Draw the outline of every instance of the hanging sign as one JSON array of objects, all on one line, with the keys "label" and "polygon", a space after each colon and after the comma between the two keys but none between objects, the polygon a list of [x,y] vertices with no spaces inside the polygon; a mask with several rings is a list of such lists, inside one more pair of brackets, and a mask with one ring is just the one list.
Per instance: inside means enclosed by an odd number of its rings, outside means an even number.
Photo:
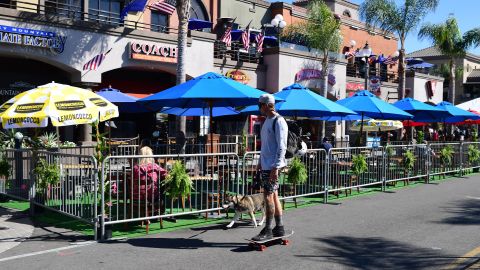
[{"label": "hanging sign", "polygon": [[130,52],[130,58],[133,59],[154,61],[158,62],[177,63],[177,47],[170,47],[158,44],[154,44],[134,42],[129,42]]},{"label": "hanging sign", "polygon": [[346,90],[354,91],[363,90],[364,88],[364,84],[360,83],[347,83],[346,86]]},{"label": "hanging sign", "polygon": [[295,78],[295,82],[300,82],[300,81],[316,79],[320,79],[322,78],[322,74],[321,70],[315,69],[303,69],[296,73]]},{"label": "hanging sign", "polygon": [[379,77],[377,76],[371,76],[369,82],[369,91],[378,96],[381,94],[381,81]]},{"label": "hanging sign", "polygon": [[3,43],[16,45],[36,47],[50,49],[51,52],[58,54],[62,53],[64,50],[67,37],[59,35],[53,32],[22,28],[0,25],[0,44]]},{"label": "hanging sign", "polygon": [[240,70],[230,70],[224,75],[227,77],[232,79],[236,81],[247,85],[250,80],[249,76],[244,72]]},{"label": "hanging sign", "polygon": [[331,74],[328,74],[328,84],[332,86],[334,86],[336,83],[336,79],[335,75]]},{"label": "hanging sign", "polygon": [[438,82],[431,80],[429,81],[427,81],[426,84],[427,95],[430,100],[433,96],[434,96],[436,87],[436,83]]}]

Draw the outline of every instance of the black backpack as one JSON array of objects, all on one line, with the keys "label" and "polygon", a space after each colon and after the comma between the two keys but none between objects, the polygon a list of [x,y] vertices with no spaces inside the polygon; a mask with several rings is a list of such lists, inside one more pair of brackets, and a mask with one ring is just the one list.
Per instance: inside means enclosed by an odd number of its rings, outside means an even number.
[{"label": "black backpack", "polygon": [[[294,156],[302,147],[302,141],[301,136],[302,130],[296,123],[287,121],[288,130],[287,143],[287,148],[285,156],[288,159],[294,157]],[[273,124],[273,130],[275,134],[276,130],[276,125],[279,118],[283,118],[280,116],[278,116],[274,119]]]}]

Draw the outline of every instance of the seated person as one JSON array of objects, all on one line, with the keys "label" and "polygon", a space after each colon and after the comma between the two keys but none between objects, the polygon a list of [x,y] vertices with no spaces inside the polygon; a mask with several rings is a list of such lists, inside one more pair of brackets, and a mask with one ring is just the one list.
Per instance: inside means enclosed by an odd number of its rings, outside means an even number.
[{"label": "seated person", "polygon": [[145,145],[139,149],[139,155],[147,157],[139,158],[138,163],[134,165],[133,170],[133,176],[132,174],[133,181],[132,185],[130,185],[132,197],[133,200],[138,201],[147,201],[151,202],[158,198],[159,194],[159,187],[160,183],[158,181],[162,179],[166,176],[166,170],[160,167],[155,161],[153,157],[153,151],[149,146]]},{"label": "seated person", "polygon": [[320,144],[320,148],[325,149],[325,150],[328,154],[329,149],[333,148],[333,146],[329,143],[327,138],[325,137],[324,137],[321,146]]}]

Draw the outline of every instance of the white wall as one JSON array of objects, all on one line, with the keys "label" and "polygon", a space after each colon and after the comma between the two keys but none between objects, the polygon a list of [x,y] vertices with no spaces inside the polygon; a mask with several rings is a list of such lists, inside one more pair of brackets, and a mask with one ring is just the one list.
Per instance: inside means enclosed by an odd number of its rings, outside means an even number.
[{"label": "white wall", "polygon": [[[122,28],[108,33],[100,33],[73,29],[69,28],[53,27],[20,22],[14,22],[0,19],[0,25],[12,26],[54,32],[59,35],[67,36],[64,53],[54,54],[48,49],[0,43],[0,55],[10,56],[16,55],[48,63],[58,67],[70,73],[72,82],[88,82],[97,83],[101,82],[101,73],[124,67],[136,67],[147,68],[151,70],[160,70],[175,74],[177,64],[129,59],[129,42],[138,42],[155,44],[172,47],[176,47],[176,36],[147,31],[133,30],[129,29],[132,35],[122,36]],[[187,49],[187,75],[196,76],[213,70],[213,40],[204,39],[192,39],[191,45]],[[83,65],[95,56],[105,52],[111,48],[111,50],[97,71],[83,71]]]},{"label": "white wall", "polygon": [[[443,78],[426,74],[422,74],[417,72],[412,76],[408,76],[406,83],[406,88],[410,88],[412,91],[410,97],[423,102],[429,101],[436,104],[443,101],[443,84],[444,80]],[[434,92],[434,96],[432,98],[428,98],[426,85],[429,80],[437,81],[436,88]]]},{"label": "white wall", "polygon": [[[286,48],[282,48],[279,54],[269,54],[264,57],[264,64],[268,67],[267,76],[266,89],[271,92],[275,92],[291,84],[295,83],[295,77],[296,73],[303,69],[316,69],[321,70],[321,58],[316,58],[308,53],[304,52],[301,52]],[[328,68],[333,71],[336,78],[336,83],[333,87],[329,85],[329,92],[334,93],[339,93],[341,98],[345,97],[346,79],[346,62],[335,62]],[[322,80],[308,80],[299,83],[309,88],[320,89],[322,84]]]}]

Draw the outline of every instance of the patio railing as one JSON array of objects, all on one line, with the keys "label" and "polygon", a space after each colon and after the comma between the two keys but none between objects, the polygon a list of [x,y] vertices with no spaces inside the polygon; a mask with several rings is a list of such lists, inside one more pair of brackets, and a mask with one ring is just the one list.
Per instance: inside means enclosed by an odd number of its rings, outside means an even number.
[{"label": "patio railing", "polygon": [[[239,157],[238,152],[222,153],[201,152],[194,154],[160,154],[152,156],[124,155],[110,156],[101,164],[97,164],[92,156],[58,152],[7,149],[3,152],[11,170],[9,176],[0,178],[0,193],[19,199],[30,200],[31,204],[49,209],[86,222],[103,231],[107,225],[136,222],[186,215],[203,215],[207,218],[213,214],[217,216],[221,214],[222,205],[228,195],[243,194],[253,194],[262,191],[255,183],[260,152],[248,152]],[[475,151],[480,151],[480,143],[473,142],[445,143],[394,145],[383,147],[355,147],[333,148],[326,152],[322,149],[309,149],[301,159],[305,165],[308,177],[304,183],[293,184],[288,180],[289,166],[283,169],[279,177],[279,194],[282,201],[293,201],[296,205],[299,197],[318,197],[327,203],[330,193],[338,197],[342,192],[346,195],[365,189],[377,188],[382,190],[402,180],[406,186],[411,181],[427,182],[449,174],[461,175],[480,168],[480,160],[475,158]],[[193,183],[192,192],[184,198],[170,198],[163,185],[163,173],[158,180],[150,171],[136,168],[146,157],[168,172],[176,161],[182,162]],[[33,170],[41,159],[57,167],[60,174],[59,181],[54,183],[40,183]],[[366,167],[360,170],[357,165],[359,157]],[[406,157],[412,158],[409,163]]]}]

